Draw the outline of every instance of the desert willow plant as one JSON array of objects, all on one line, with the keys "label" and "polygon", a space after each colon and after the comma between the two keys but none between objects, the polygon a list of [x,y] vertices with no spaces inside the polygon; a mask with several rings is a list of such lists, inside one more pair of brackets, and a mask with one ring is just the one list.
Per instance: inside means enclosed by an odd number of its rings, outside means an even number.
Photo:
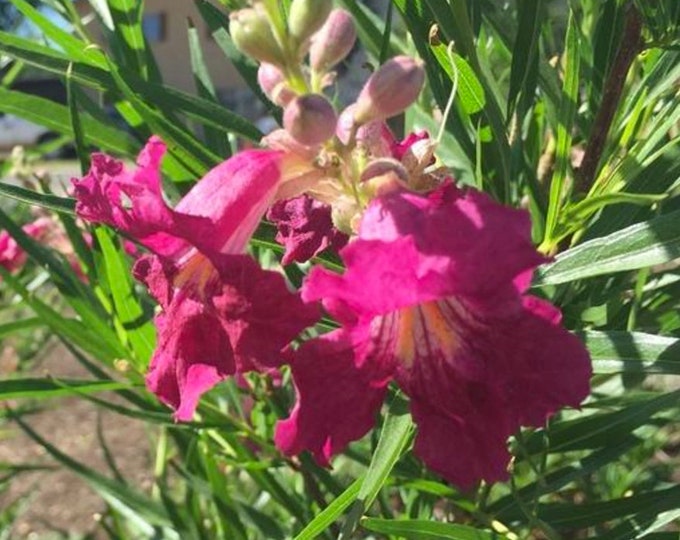
[{"label": "desert willow plant", "polygon": [[[194,22],[186,30],[198,95],[167,87],[143,32],[143,5],[123,1],[91,2],[109,45],[101,47],[70,1],[53,5],[72,26],[72,33],[21,0],[12,4],[49,38],[49,46],[0,32],[0,51],[14,59],[13,78],[27,65],[58,74],[67,83],[69,103],[61,105],[2,86],[0,108],[29,117],[73,138],[81,168],[67,197],[0,183],[1,193],[47,209],[51,225],[69,237],[68,258],[41,242],[43,232],[0,211],[0,252],[4,310],[0,336],[47,326],[93,374],[89,379],[67,381],[24,376],[0,382],[0,396],[38,400],[70,394],[145,423],[151,435],[154,460],[152,489],[134,487],[121,476],[115,453],[107,450],[111,474],[80,465],[32,427],[22,407],[5,415],[100,493],[108,505],[98,524],[113,538],[516,538],[671,538],[680,509],[680,491],[672,484],[677,432],[677,275],[678,95],[678,10],[668,1],[466,3],[393,0],[382,18],[360,2],[320,0],[229,2],[224,10],[200,0],[194,6],[221,50],[281,126],[264,136],[250,122],[219,104]],[[112,123],[93,96],[100,90],[130,127]],[[346,104],[337,91],[357,69],[363,82]],[[372,69],[359,68],[358,54],[365,54]],[[233,143],[237,137],[249,141],[247,150]],[[35,316],[11,319],[29,309]]]}]

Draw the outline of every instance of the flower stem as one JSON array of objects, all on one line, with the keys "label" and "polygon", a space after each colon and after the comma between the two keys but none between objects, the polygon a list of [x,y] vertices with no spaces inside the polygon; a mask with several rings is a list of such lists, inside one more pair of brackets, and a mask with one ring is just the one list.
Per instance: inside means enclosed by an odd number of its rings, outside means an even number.
[{"label": "flower stem", "polygon": [[631,65],[643,47],[642,34],[642,17],[631,1],[627,7],[624,30],[615,59],[605,84],[601,105],[598,111],[592,127],[582,163],[578,174],[577,185],[577,191],[588,192],[593,184],[609,132],[622,95],[625,81]]}]

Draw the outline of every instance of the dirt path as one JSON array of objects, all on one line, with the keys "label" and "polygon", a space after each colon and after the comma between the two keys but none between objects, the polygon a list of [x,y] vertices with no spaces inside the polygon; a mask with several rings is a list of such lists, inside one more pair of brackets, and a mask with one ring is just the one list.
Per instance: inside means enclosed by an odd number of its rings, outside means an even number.
[{"label": "dirt path", "polygon": [[[43,411],[25,417],[33,429],[63,452],[80,462],[111,477],[111,471],[107,466],[97,434],[97,423],[101,422],[104,439],[123,475],[130,484],[147,489],[150,484],[150,445],[143,423],[98,408],[87,401],[75,398],[45,401]],[[24,473],[13,480],[8,491],[0,494],[0,510],[22,496],[30,493],[28,508],[15,523],[11,539],[39,539],[45,533],[58,531],[74,535],[92,534],[91,538],[106,538],[103,534],[97,532],[96,516],[104,510],[104,505],[95,492],[81,479],[60,467],[54,471]],[[0,463],[21,464],[56,464],[45,451],[13,425],[0,425]],[[60,344],[48,348],[33,374],[43,376],[46,372],[58,377],[87,378],[88,374],[84,370]]]}]

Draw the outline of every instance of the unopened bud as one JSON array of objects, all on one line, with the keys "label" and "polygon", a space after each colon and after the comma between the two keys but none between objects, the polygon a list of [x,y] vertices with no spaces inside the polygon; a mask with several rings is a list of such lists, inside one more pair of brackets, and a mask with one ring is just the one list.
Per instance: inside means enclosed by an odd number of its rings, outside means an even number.
[{"label": "unopened bud", "polygon": [[284,55],[276,40],[265,12],[259,6],[248,8],[233,12],[230,17],[229,31],[234,43],[238,49],[257,60],[278,65],[282,65],[285,61]]},{"label": "unopened bud", "polygon": [[313,36],[310,52],[310,65],[316,72],[324,72],[332,68],[346,57],[352,49],[356,40],[356,30],[352,16],[346,10],[336,9],[331,12],[322,28]]},{"label": "unopened bud", "polygon": [[363,88],[357,100],[354,119],[357,124],[363,124],[369,121],[389,118],[402,112],[417,99],[424,83],[425,75],[422,61],[405,56],[398,56],[383,64],[369,79]]},{"label": "unopened bud", "polygon": [[295,97],[295,93],[287,84],[283,72],[276,66],[270,63],[262,62],[258,68],[257,79],[260,87],[267,97],[274,103],[281,106],[285,106]]},{"label": "unopened bud", "polygon": [[[383,157],[392,155],[391,147],[394,142],[394,138],[386,124],[382,121],[372,121],[364,124],[359,127],[356,132],[356,142],[367,151],[370,156],[375,157]],[[356,123],[354,119],[354,115],[356,108],[356,104],[352,104],[345,109],[339,116],[336,131],[336,135],[343,144],[348,144],[351,132]]]},{"label": "unopened bud", "polygon": [[321,28],[331,12],[333,3],[332,0],[293,0],[290,7],[288,22],[290,34],[296,39],[298,43],[302,43],[308,39]]},{"label": "unopened bud", "polygon": [[284,127],[294,139],[303,144],[310,146],[322,143],[332,137],[335,132],[337,119],[336,114],[332,106],[324,96],[317,94],[308,94],[294,98],[285,108],[283,120]]},{"label": "unopened bud", "polygon": [[396,160],[392,158],[382,158],[371,162],[364,170],[361,175],[361,182],[376,196],[388,195],[387,194],[408,189],[408,182],[409,178],[408,173],[404,166]]}]

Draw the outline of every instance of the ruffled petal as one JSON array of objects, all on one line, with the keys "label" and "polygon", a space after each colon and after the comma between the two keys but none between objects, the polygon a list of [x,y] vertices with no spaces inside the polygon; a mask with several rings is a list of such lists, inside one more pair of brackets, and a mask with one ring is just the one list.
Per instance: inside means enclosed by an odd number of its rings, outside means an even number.
[{"label": "ruffled petal", "polygon": [[328,248],[336,250],[341,249],[347,242],[349,238],[334,227],[331,217],[331,207],[306,195],[302,196],[277,202],[268,211],[267,218],[277,226],[278,231],[276,240],[286,248],[281,262],[285,265],[294,262],[305,262]]},{"label": "ruffled petal", "polygon": [[190,298],[181,298],[172,303],[167,311],[155,319],[158,332],[158,346],[152,359],[146,379],[147,387],[158,396],[160,400],[175,409],[175,419],[182,421],[191,420],[201,395],[226,377],[234,373],[235,369],[229,338],[218,318],[207,310],[204,305]]},{"label": "ruffled petal", "polygon": [[281,351],[288,344],[304,329],[316,323],[320,317],[320,311],[318,305],[303,303],[298,294],[289,291],[284,278],[280,273],[264,270],[249,256],[223,255],[213,261],[217,266],[220,282],[219,290],[212,299],[215,310],[228,334],[236,359],[237,370],[241,372],[251,370],[265,371],[269,369],[279,367],[283,361]]},{"label": "ruffled petal", "polygon": [[108,224],[128,234],[158,254],[169,257],[176,257],[192,247],[205,251],[239,253],[243,251],[264,213],[273,200],[282,180],[280,152],[255,150],[242,152],[222,163],[206,174],[172,210],[165,202],[161,189],[160,166],[166,147],[158,137],[152,137],[141,153],[134,171],[127,171],[121,162],[102,154],[93,154],[91,171],[82,180],[73,180],[78,215],[88,221]]},{"label": "ruffled petal", "polygon": [[331,457],[340,452],[351,442],[362,437],[373,427],[377,413],[384,399],[389,378],[372,363],[360,363],[357,354],[358,343],[342,331],[338,330],[303,344],[291,360],[291,367],[297,393],[297,401],[289,418],[278,422],[275,435],[275,443],[285,454],[292,455],[308,449],[320,464],[327,466]]},{"label": "ruffled petal", "polygon": [[427,197],[401,192],[376,199],[369,207],[363,217],[358,238],[340,252],[348,270],[341,276],[321,268],[313,270],[304,286],[303,297],[310,300],[323,299],[325,307],[334,315],[342,317],[349,312],[357,314],[360,319],[387,313],[395,309],[450,296],[459,296],[485,310],[515,309],[520,301],[519,293],[528,285],[526,276],[546,259],[537,253],[531,242],[528,213],[499,205],[483,194],[472,190],[463,193],[450,184]]},{"label": "ruffled petal", "polygon": [[[320,316],[318,306],[303,304],[298,295],[289,292],[281,274],[261,269],[254,259],[244,255],[216,255],[210,260],[195,250],[187,264],[192,275],[185,275],[188,269],[176,265],[173,261],[153,255],[140,258],[134,268],[135,276],[146,284],[163,308],[163,312],[156,320],[158,343],[147,378],[147,386],[165,403],[175,408],[178,421],[190,419],[202,394],[229,375],[249,371],[269,372],[283,363],[282,350],[305,328],[315,323]],[[175,286],[179,279],[181,287]]]},{"label": "ruffled petal", "polygon": [[[27,259],[27,254],[18,244],[6,230],[0,231],[0,265],[9,271],[13,272],[21,268],[25,263]],[[39,240],[47,233],[50,228],[54,228],[56,224],[48,218],[42,217],[22,227],[23,232],[34,239]]]},{"label": "ruffled petal", "polygon": [[[414,418],[419,428],[414,452],[430,467],[460,487],[469,487],[476,481],[482,479],[491,482],[505,479],[509,457],[505,441],[523,425],[542,426],[551,415],[564,406],[577,407],[588,394],[591,369],[588,355],[582,343],[559,325],[559,312],[548,303],[529,297],[513,313],[491,314],[475,311],[454,299],[442,300],[435,304],[420,305],[407,329],[403,324],[404,314],[399,325],[386,326],[396,336],[390,340],[383,337],[383,343],[393,343],[391,351],[399,366],[396,377],[398,383],[411,398]],[[385,318],[391,320],[396,316],[392,314]]]},{"label": "ruffled petal", "polygon": [[411,406],[412,416],[418,427],[413,451],[429,468],[460,488],[465,489],[472,487],[482,479],[490,483],[507,480],[508,476],[507,467],[511,458],[506,445],[508,433],[497,431],[500,411],[491,405],[491,410],[481,411],[477,408],[484,407],[482,396],[476,396],[465,418],[443,415],[439,409],[432,408],[429,402],[424,402],[418,399],[412,399]]}]

